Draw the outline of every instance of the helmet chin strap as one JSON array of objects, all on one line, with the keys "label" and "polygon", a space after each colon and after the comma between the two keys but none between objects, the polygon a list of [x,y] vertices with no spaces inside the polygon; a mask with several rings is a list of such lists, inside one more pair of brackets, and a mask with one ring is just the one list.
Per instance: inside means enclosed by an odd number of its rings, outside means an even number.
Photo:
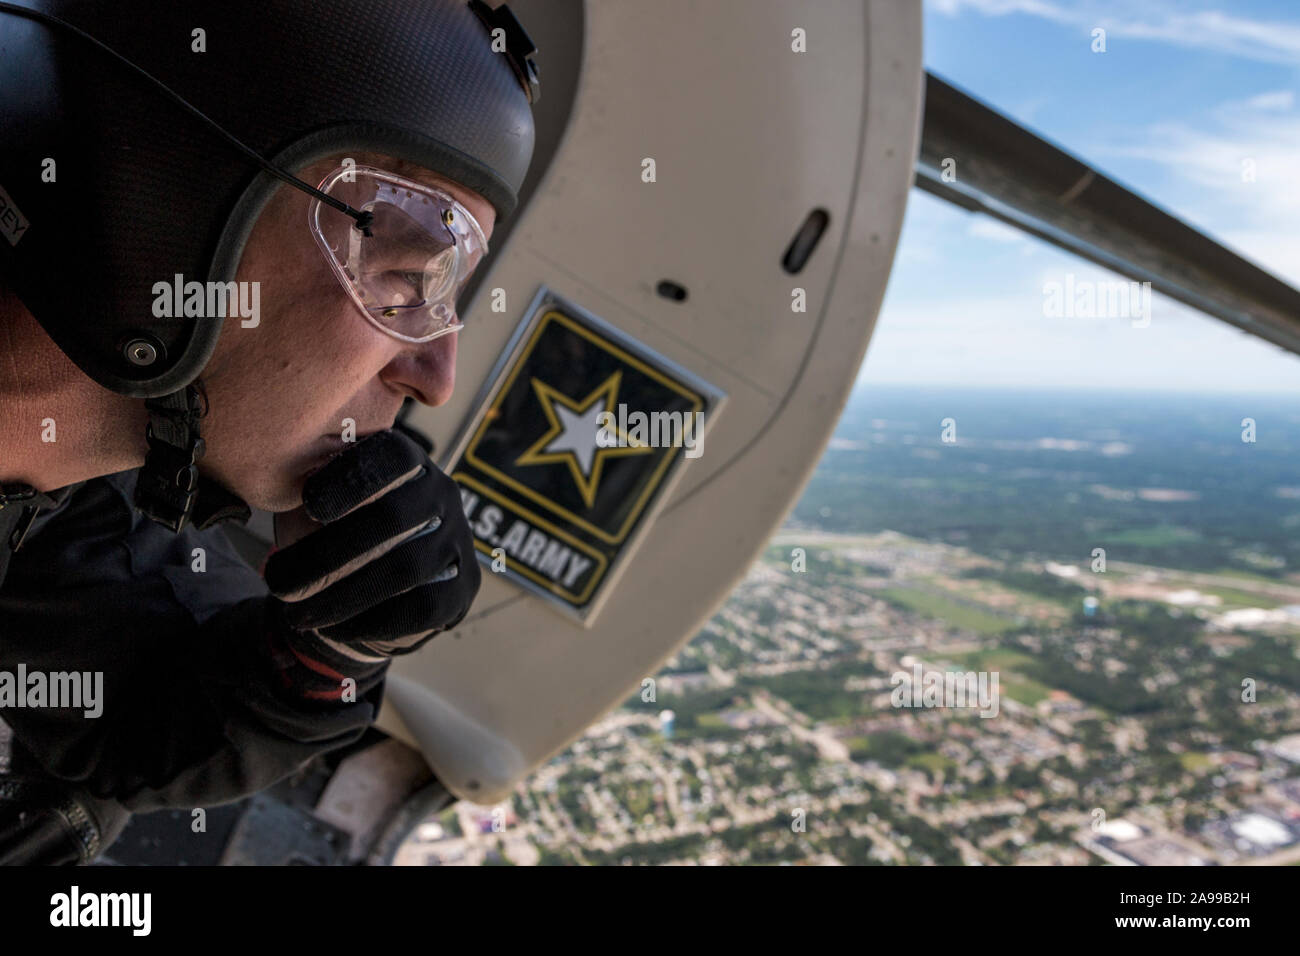
[{"label": "helmet chin strap", "polygon": [[188,522],[201,530],[225,520],[247,521],[252,513],[246,502],[217,483],[200,477],[197,464],[206,449],[198,427],[201,414],[206,412],[206,398],[201,398],[198,387],[191,383],[183,389],[145,402],[151,419],[145,430],[149,448],[144,466],[140,469],[135,494],[135,506],[151,519],[178,533]]},{"label": "helmet chin strap", "polygon": [[204,453],[204,443],[199,434],[199,395],[196,387],[192,383],[183,389],[164,396],[147,399],[145,403],[151,417],[145,431],[149,447],[144,466],[140,469],[134,504],[147,516],[177,532],[183,528],[191,516],[197,494],[199,477],[196,463]]}]

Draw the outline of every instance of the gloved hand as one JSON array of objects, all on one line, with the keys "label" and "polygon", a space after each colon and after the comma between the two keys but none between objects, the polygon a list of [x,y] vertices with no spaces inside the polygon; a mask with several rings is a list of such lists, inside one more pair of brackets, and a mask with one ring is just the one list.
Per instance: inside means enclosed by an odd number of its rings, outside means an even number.
[{"label": "gloved hand", "polygon": [[315,529],[270,555],[263,573],[269,588],[280,604],[284,623],[297,632],[313,634],[340,651],[385,657],[412,652],[437,633],[453,628],[465,617],[479,589],[481,574],[458,486],[429,459],[423,449],[399,429],[377,433],[347,448],[306,480],[302,512],[276,516],[277,543],[308,519]]}]

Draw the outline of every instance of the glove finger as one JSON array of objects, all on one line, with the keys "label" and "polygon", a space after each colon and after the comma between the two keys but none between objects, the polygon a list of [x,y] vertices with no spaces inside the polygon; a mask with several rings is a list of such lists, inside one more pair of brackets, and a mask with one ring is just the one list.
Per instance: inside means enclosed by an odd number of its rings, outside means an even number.
[{"label": "glove finger", "polygon": [[[324,526],[291,545],[272,554],[267,560],[264,576],[270,591],[282,600],[295,601],[309,597],[389,551],[425,527],[435,531],[442,523],[441,512],[448,510],[447,480],[435,468],[395,489],[376,501],[350,512],[331,524]],[[459,508],[459,500],[452,498],[450,503]]]},{"label": "glove finger", "polygon": [[[318,629],[322,636],[349,644],[364,642],[363,647],[385,656],[414,648],[433,635],[446,629],[463,616],[475,594],[468,587],[469,581],[461,581],[458,573],[445,581],[419,586],[403,593],[342,623]],[[458,567],[448,570],[458,572]]]},{"label": "glove finger", "polygon": [[414,477],[429,460],[421,447],[401,432],[390,430],[376,433],[349,447],[304,481],[303,498],[304,507],[310,517],[323,524],[331,522]]},{"label": "glove finger", "polygon": [[423,531],[310,597],[301,601],[285,601],[285,618],[291,626],[300,630],[326,627],[350,619],[396,595],[434,580],[451,565],[461,563],[461,543],[447,536],[445,526],[435,530]]}]

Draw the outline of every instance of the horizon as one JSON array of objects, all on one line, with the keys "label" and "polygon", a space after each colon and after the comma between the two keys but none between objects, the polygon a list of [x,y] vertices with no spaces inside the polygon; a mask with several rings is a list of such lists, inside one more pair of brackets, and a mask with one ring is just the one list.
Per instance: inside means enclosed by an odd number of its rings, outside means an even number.
[{"label": "horizon", "polygon": [[1300,398],[1300,391],[1275,390],[1271,391],[1227,390],[1199,390],[1189,387],[1151,388],[1123,385],[1098,389],[1076,384],[1065,385],[1033,383],[900,381],[896,380],[864,381],[860,378],[850,393],[850,401],[873,390],[902,392],[911,391],[954,391],[1025,392],[1063,394],[1076,394],[1087,397],[1130,395],[1155,396],[1180,396],[1204,398],[1270,398],[1294,400]]}]

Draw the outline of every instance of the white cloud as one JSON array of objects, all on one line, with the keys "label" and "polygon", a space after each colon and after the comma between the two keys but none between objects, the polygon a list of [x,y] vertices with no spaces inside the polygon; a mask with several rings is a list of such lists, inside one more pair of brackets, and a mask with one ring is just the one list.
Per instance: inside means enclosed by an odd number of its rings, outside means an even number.
[{"label": "white cloud", "polygon": [[1248,99],[1244,105],[1249,109],[1262,110],[1290,110],[1294,104],[1294,91],[1288,89],[1262,93]]},{"label": "white cloud", "polygon": [[[1208,318],[1155,292],[1151,300],[1151,323],[1145,328],[1126,318],[1055,318],[1045,315],[1046,286],[1072,273],[1076,289],[1082,282],[1113,283],[1127,280],[1032,238],[1023,244],[1037,253],[1032,261],[1001,255],[999,247],[972,240],[969,215],[914,190],[895,271],[857,384],[877,383],[1127,389],[1142,388],[1200,392],[1300,392],[1300,359],[1215,319]],[[1229,233],[1221,238],[1246,244],[1266,243],[1286,237]],[[926,250],[926,261],[905,256],[911,246]],[[1298,238],[1288,240],[1293,251],[1300,243]]]},{"label": "white cloud", "polygon": [[1139,158],[1162,166],[1172,187],[1161,194],[1185,194],[1186,198],[1173,209],[1176,214],[1210,233],[1215,238],[1291,282],[1300,285],[1300,244],[1295,223],[1300,219],[1300,190],[1296,185],[1296,157],[1300,155],[1300,114],[1272,106],[1260,108],[1258,101],[1281,103],[1272,92],[1244,101],[1223,104],[1213,112],[1213,129],[1194,128],[1185,122],[1162,122],[1146,128],[1132,144],[1095,148],[1093,153]]},{"label": "white cloud", "polygon": [[[1042,313],[1042,295],[1026,286],[1025,293],[977,298],[966,296],[919,301],[906,296],[887,298],[858,379],[858,386],[874,383],[1118,389],[1160,389],[1199,392],[1285,392],[1300,395],[1300,359],[1216,320],[1206,318],[1156,294],[1151,325],[1142,329],[1126,319],[1045,318]],[[1111,273],[1070,265],[1079,279],[1116,280]]]}]

